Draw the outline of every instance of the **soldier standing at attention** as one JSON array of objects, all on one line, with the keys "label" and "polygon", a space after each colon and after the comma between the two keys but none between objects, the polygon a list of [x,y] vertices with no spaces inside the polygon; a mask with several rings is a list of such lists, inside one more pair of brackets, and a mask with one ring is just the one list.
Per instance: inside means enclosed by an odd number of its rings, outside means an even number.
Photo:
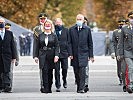
[{"label": "soldier standing at attention", "polygon": [[132,11],[128,13],[128,17],[129,21],[130,24],[126,26],[121,29],[120,41],[118,41],[118,54],[117,59],[120,60],[124,58],[128,67],[128,73],[129,81],[130,81],[128,86],[127,87],[127,92],[129,93],[133,93],[133,11]]}]

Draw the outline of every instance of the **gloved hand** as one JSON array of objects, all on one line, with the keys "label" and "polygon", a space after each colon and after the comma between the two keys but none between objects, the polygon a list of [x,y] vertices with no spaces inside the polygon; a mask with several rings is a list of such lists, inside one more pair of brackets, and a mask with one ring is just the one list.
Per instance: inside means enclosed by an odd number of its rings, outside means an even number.
[{"label": "gloved hand", "polygon": [[111,58],[114,59],[115,59],[115,53],[111,53]]},{"label": "gloved hand", "polygon": [[15,61],[15,66],[18,66],[19,65],[19,61]]}]

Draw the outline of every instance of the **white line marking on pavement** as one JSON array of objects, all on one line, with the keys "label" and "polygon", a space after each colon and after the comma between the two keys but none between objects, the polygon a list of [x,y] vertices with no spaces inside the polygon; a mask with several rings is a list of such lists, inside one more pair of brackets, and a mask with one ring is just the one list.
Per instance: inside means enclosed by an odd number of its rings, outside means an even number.
[{"label": "white line marking on pavement", "polygon": [[[38,73],[40,71],[38,70],[27,70],[21,71],[23,70],[16,70],[18,71],[13,71],[13,73]],[[115,73],[117,71],[115,70],[91,70],[88,72],[93,72],[91,73],[98,72],[106,72],[104,73],[108,72],[112,72]],[[68,70],[68,72],[73,72],[73,70]]]},{"label": "white line marking on pavement", "polygon": [[9,98],[10,96],[10,100],[12,98],[38,98],[36,97],[40,98],[38,97],[42,98],[40,97],[56,98],[65,98],[70,97],[74,98],[73,97],[77,98],[81,98],[82,96],[82,98],[91,97],[133,97],[133,94],[129,94],[126,92],[90,92],[83,94],[78,93],[74,92],[61,92],[61,96],[60,93],[55,92],[45,95],[41,93],[37,92],[33,92],[31,93],[13,93],[9,94],[1,93],[0,99],[1,98],[5,99],[3,98]]}]

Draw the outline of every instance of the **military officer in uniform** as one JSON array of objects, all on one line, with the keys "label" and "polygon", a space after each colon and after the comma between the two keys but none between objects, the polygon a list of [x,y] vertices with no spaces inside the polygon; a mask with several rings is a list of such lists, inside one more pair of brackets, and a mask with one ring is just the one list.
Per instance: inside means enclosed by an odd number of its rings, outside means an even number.
[{"label": "military officer in uniform", "polygon": [[117,59],[120,60],[124,58],[128,67],[128,75],[130,82],[127,87],[128,94],[129,93],[133,93],[133,11],[132,11],[128,13],[128,17],[129,21],[130,24],[122,28],[121,31],[120,40],[118,42],[118,52],[117,50],[118,54]]},{"label": "military officer in uniform", "polygon": [[[125,20],[123,19],[119,19],[118,22],[118,28],[113,31],[113,33],[111,42],[110,46],[111,44],[110,50],[111,48],[111,56],[114,60],[115,56],[116,55],[118,55],[116,53],[118,41],[120,38],[121,30],[120,30],[125,23]],[[121,61],[118,61],[116,58],[117,64],[117,73],[120,83],[119,85],[122,85],[122,81],[121,70]]]},{"label": "military officer in uniform", "polygon": [[[111,41],[110,46],[111,55],[112,59],[115,59],[116,55],[117,57],[117,51],[116,53],[117,49],[118,41],[119,41],[121,33],[121,29],[125,24],[125,19],[121,18],[118,20],[118,28],[114,30]],[[120,60],[116,59],[117,64],[117,74],[120,82],[119,85],[123,85],[122,84],[124,85],[123,89],[125,92],[125,73],[126,65],[124,60]]]},{"label": "military officer in uniform", "polygon": [[38,38],[38,35],[42,33],[44,31],[44,27],[43,29],[44,25],[45,21],[46,22],[48,15],[45,13],[40,13],[38,17],[39,17],[39,22],[40,24],[33,29],[34,33],[33,37],[36,38],[34,40]]}]

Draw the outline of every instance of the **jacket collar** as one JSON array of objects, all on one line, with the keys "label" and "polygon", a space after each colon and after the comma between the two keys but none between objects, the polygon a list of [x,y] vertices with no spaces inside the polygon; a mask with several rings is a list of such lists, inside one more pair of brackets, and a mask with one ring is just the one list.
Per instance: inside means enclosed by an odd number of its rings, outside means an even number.
[{"label": "jacket collar", "polygon": [[[77,29],[78,29],[78,27],[75,23],[74,28]],[[83,24],[82,27],[83,28],[87,27]]]}]

